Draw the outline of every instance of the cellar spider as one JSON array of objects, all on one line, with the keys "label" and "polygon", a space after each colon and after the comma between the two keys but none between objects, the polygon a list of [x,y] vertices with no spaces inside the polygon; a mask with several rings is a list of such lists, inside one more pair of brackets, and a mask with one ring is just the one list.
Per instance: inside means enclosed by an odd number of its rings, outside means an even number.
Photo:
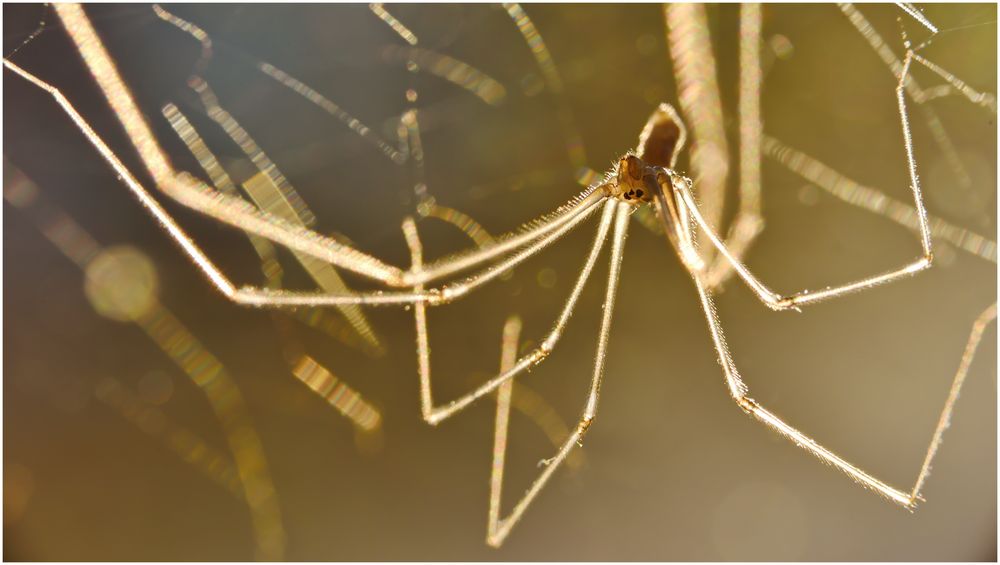
[{"label": "cellar spider", "polygon": [[[419,237],[413,220],[404,221],[403,232],[413,260],[409,268],[396,267],[363,252],[254,207],[239,198],[216,191],[186,173],[175,171],[159,146],[83,10],[77,5],[56,5],[56,11],[159,190],[184,205],[213,218],[382,284],[387,290],[335,293],[299,292],[236,286],[212,261],[121,162],[59,90],[5,58],[3,66],[51,94],[149,212],[223,295],[237,303],[258,306],[413,305],[416,319],[422,414],[429,423],[439,423],[486,395],[500,391],[494,457],[502,465],[501,447],[505,442],[504,398],[515,376],[540,363],[555,349],[607,240],[611,238],[610,266],[589,394],[576,427],[507,518],[500,520],[498,505],[503,473],[494,466],[488,542],[499,546],[571,450],[582,441],[596,417],[610,329],[630,216],[640,205],[653,207],[670,244],[693,279],[732,400],[745,412],[862,485],[908,509],[916,505],[960,385],[960,378],[948,399],[915,484],[909,491],[896,489],[834,454],[760,405],[750,394],[729,352],[706,277],[708,268],[695,247],[694,228],[700,229],[733,270],[766,306],[777,311],[802,307],[897,280],[927,269],[932,262],[931,234],[921,194],[910,131],[904,84],[916,55],[909,47],[895,89],[922,249],[921,255],[899,268],[815,292],[805,291],[785,295],[774,292],[754,275],[715,232],[700,210],[692,192],[693,182],[674,169],[677,156],[684,146],[687,131],[670,105],[661,105],[648,120],[636,149],[620,159],[604,180],[589,187],[566,205],[483,248],[462,253],[425,265]],[[434,406],[430,385],[430,359],[427,341],[426,307],[450,303],[504,274],[547,247],[600,210],[601,214],[593,243],[576,282],[554,326],[536,349],[515,360],[506,346],[501,371],[477,389],[449,403]],[[429,289],[428,284],[447,280],[476,267],[485,267],[473,275]],[[504,344],[516,340],[514,327],[507,325]]]}]

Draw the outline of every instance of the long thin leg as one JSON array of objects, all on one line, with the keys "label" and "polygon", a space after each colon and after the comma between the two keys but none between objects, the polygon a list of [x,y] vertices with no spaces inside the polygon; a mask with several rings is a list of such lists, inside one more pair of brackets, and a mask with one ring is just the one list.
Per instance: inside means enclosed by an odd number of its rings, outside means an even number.
[{"label": "long thin leg", "polygon": [[[500,506],[505,465],[505,461],[511,403],[515,380],[508,380],[497,389],[497,407],[495,419],[495,426],[492,469],[490,483],[490,494],[488,516],[487,537],[488,543],[496,539],[498,546],[502,541],[497,536],[500,524]],[[511,370],[516,360],[521,328],[521,319],[513,315],[506,322],[503,329],[500,370],[501,373]]]},{"label": "long thin leg", "polygon": [[571,222],[579,215],[587,214],[606,198],[607,193],[603,186],[596,186],[586,190],[575,198],[552,213],[530,223],[521,231],[515,232],[497,237],[494,245],[449,257],[427,265],[420,275],[409,273],[403,275],[404,286],[411,286],[418,283],[430,282],[478,265],[526,245],[558,230],[567,223]]},{"label": "long thin leg", "polygon": [[621,203],[619,207],[613,236],[609,275],[590,391],[586,405],[576,428],[565,441],[553,458],[545,462],[546,466],[525,494],[517,503],[507,518],[499,519],[499,508],[507,433],[507,418],[503,412],[509,409],[509,403],[498,403],[494,444],[493,474],[491,480],[490,504],[487,543],[494,547],[500,546],[538,494],[574,448],[581,444],[596,415],[606,358],[608,339],[622,262],[624,246],[628,227],[628,205]]},{"label": "long thin leg", "polygon": [[[78,5],[59,4],[56,10],[77,47],[137,150],[159,189],[182,204],[223,222],[267,238],[345,269],[396,287],[407,287],[419,282],[427,282],[480,264],[523,245],[554,230],[603,199],[603,191],[596,187],[588,190],[559,210],[502,239],[496,246],[463,254],[424,270],[423,280],[415,280],[412,275],[353,248],[257,209],[240,199],[218,193],[186,173],[176,173],[157,142],[82,8]],[[120,173],[123,166],[59,91],[8,60],[4,60],[5,66],[54,96],[105,159]],[[151,197],[137,193],[144,205]],[[168,229],[175,238],[187,236]]]},{"label": "long thin leg", "polygon": [[[237,303],[256,306],[313,306],[354,304],[377,305],[403,305],[418,302],[443,303],[454,299],[501,274],[556,240],[589,216],[606,197],[603,191],[595,188],[535,226],[514,235],[493,247],[459,257],[456,261],[436,264],[433,276],[441,277],[475,265],[530,242],[537,242],[507,261],[461,283],[420,293],[405,291],[377,291],[336,294],[285,291],[250,287],[238,288],[186,234],[180,226],[135,178],[62,94],[58,90],[5,59],[4,65],[52,95],[145,207],[223,295]],[[412,279],[394,267],[369,262],[361,252],[270,214],[262,212],[246,201],[210,189],[183,173],[168,180],[175,187],[184,186],[183,203],[246,231],[257,234],[349,270],[378,279],[399,282]],[[425,270],[420,277],[412,277],[419,282],[431,278]]]},{"label": "long thin leg", "polygon": [[742,379],[728,349],[711,294],[696,273],[693,277],[702,305],[717,354],[724,371],[731,396],[743,410],[780,434],[825,462],[835,467],[860,484],[911,510],[921,500],[920,491],[928,475],[932,461],[940,445],[944,430],[949,426],[951,413],[986,325],[996,319],[996,304],[991,305],[979,317],[974,326],[937,426],[934,432],[923,463],[913,488],[908,492],[898,490],[846,461],[764,408],[748,395],[749,391]]},{"label": "long thin leg", "polygon": [[[681,106],[693,127],[694,146],[691,158],[692,174],[696,179],[703,212],[709,224],[717,224],[721,219],[728,167],[726,141],[720,126],[722,113],[715,76],[714,60],[707,37],[694,23],[705,19],[703,10],[681,6],[664,9],[671,53],[679,85]],[[733,256],[741,259],[764,227],[760,212],[760,137],[761,133],[760,100],[761,70],[760,59],[761,8],[759,4],[745,4],[740,11],[740,93],[739,97],[740,141],[739,206],[726,235],[725,244]],[[706,283],[712,289],[720,287],[735,273],[732,263],[709,247],[696,251],[694,247],[685,247],[682,252],[689,267],[707,261]],[[653,220],[647,209],[641,209],[636,218],[655,233],[663,232],[661,224]],[[665,206],[673,206],[671,201],[657,203],[661,213],[666,213]],[[666,232],[677,247],[676,233],[669,227]],[[673,163],[654,163],[673,169]],[[692,253],[698,253],[701,259],[693,261]],[[641,150],[643,143],[641,137],[639,157],[644,158]],[[665,194],[673,192],[669,187]]]},{"label": "long thin leg", "polygon": [[[596,208],[591,208],[584,213],[577,215],[558,229],[499,263],[463,280],[437,288],[408,292],[390,292],[384,291],[362,292],[349,295],[279,291],[268,289],[255,289],[243,297],[247,300],[258,300],[254,304],[260,306],[289,306],[300,305],[311,306],[334,305],[347,303],[356,304],[384,305],[389,304],[417,304],[421,303],[435,306],[449,303],[504,274],[557,240],[589,217]],[[423,288],[422,282],[414,288]]]},{"label": "long thin leg", "polygon": [[[314,306],[349,304],[388,305],[426,304],[439,305],[451,302],[498,277],[537,253],[564,235],[586,219],[596,208],[589,208],[582,213],[578,213],[558,229],[501,262],[488,268],[483,271],[464,280],[433,289],[408,292],[374,291],[340,295],[325,293],[295,292],[269,289],[249,288],[245,287],[236,291],[232,297],[234,301],[257,306]],[[416,288],[423,288],[419,282]]]},{"label": "long thin leg", "polygon": [[[312,297],[321,296],[314,293],[297,293],[249,287],[237,288],[231,281],[186,234],[180,226],[137,180],[62,94],[58,90],[5,59],[4,65],[44,90],[50,93],[120,177],[142,204],[160,223],[170,236],[174,239],[197,266],[223,295],[238,303],[261,306],[269,303],[268,297],[273,293],[281,297],[289,304],[307,304]],[[369,293],[368,297],[357,295],[331,297],[331,300],[341,299],[348,302],[378,304],[402,304],[434,298],[431,294],[417,295],[408,292],[386,293]],[[203,194],[213,204],[223,203],[256,212],[253,206],[239,198],[216,192],[214,196]],[[246,229],[254,233],[261,233],[257,230]],[[296,296],[300,297],[297,302],[292,299]],[[269,239],[279,240],[262,234]]]},{"label": "long thin leg", "polygon": [[909,51],[905,60],[896,90],[911,183],[920,231],[923,253],[920,258],[898,269],[835,287],[831,287],[815,292],[805,291],[785,296],[773,292],[751,273],[748,268],[739,261],[713,231],[698,209],[690,188],[690,181],[685,180],[674,185],[675,189],[690,210],[695,221],[705,232],[714,246],[730,261],[738,274],[766,305],[776,310],[780,310],[817,302],[880,285],[921,271],[929,267],[932,261],[932,248],[930,228],[921,193],[906,109],[904,85],[912,59],[913,52]]},{"label": "long thin leg", "polygon": [[[472,392],[444,405],[435,407],[431,391],[430,358],[426,317],[426,306],[420,302],[414,305],[417,333],[418,366],[420,376],[422,417],[429,423],[436,424],[465,408],[475,401],[527,369],[541,363],[554,349],[574,311],[575,306],[592,271],[603,245],[610,227],[613,213],[616,208],[618,217],[628,217],[629,205],[610,199],[605,205],[601,220],[589,255],[555,325],[538,347],[518,360],[510,369],[494,377]],[[422,264],[422,247],[413,220],[408,220],[403,227],[410,250],[414,268],[419,269]],[[421,292],[421,287],[417,286],[414,292]]]},{"label": "long thin leg", "polygon": [[[215,192],[219,203],[212,202],[212,191],[187,175],[177,175],[152,133],[148,124],[139,110],[130,92],[81,6],[77,4],[60,4],[54,7],[77,48],[153,178],[157,187],[183,204],[210,214],[220,209],[218,205],[230,198]],[[267,214],[261,213],[251,218],[245,218],[238,227],[284,244],[297,243],[307,247],[327,247],[327,257],[317,257],[384,282],[400,275],[398,271],[374,258],[340,244],[329,245],[331,241],[317,240],[315,232],[289,225]],[[58,91],[6,60],[5,65],[55,95]],[[253,206],[241,201],[242,206],[231,206],[234,212],[256,210]],[[91,138],[97,136],[89,126],[85,128],[77,121],[77,125]],[[69,111],[69,102],[59,102]]]},{"label": "long thin leg", "polygon": [[979,315],[973,325],[957,371],[929,447],[916,482],[911,494],[914,499],[918,497],[931,469],[931,463],[942,441],[943,434],[950,424],[952,411],[977,350],[986,327],[997,319],[997,305],[995,301]]},{"label": "long thin leg", "polygon": [[[239,198],[212,190],[186,173],[173,176],[172,171],[160,175],[158,186],[180,203],[246,231],[285,245],[360,274],[383,282],[396,281],[402,278],[401,271],[340,243],[261,211]],[[131,191],[188,254],[202,270],[201,253],[179,226],[137,181],[59,90],[8,60],[3,60],[4,66],[50,94],[103,157],[122,178]],[[206,271],[213,283],[227,296],[225,283]],[[164,155],[154,152],[158,161]]]}]

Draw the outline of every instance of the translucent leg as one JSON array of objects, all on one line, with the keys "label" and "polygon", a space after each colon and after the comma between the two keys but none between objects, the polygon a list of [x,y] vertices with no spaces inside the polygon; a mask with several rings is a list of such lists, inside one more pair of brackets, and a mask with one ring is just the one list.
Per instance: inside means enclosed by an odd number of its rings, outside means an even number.
[{"label": "translucent leg", "polygon": [[[238,303],[256,306],[315,306],[353,304],[376,305],[402,305],[420,302],[442,303],[452,300],[496,277],[562,236],[594,211],[594,205],[606,198],[603,191],[594,189],[541,222],[489,248],[475,251],[451,261],[435,264],[433,276],[440,277],[479,264],[532,241],[537,242],[501,264],[458,284],[421,293],[405,291],[380,291],[337,294],[285,291],[249,287],[237,288],[127,169],[63,95],[56,89],[5,59],[4,65],[52,95],[145,207],[224,296]],[[246,231],[259,235],[335,265],[385,282],[398,284],[411,279],[400,270],[369,258],[361,252],[275,216],[260,211],[244,200],[215,191],[183,173],[167,180],[173,194],[182,203]],[[415,281],[430,279],[425,270]]]},{"label": "translucent leg", "polygon": [[[260,306],[315,306],[349,304],[387,305],[426,304],[435,306],[449,303],[485,284],[499,277],[554,242],[587,218],[593,208],[586,213],[579,214],[556,230],[501,262],[459,282],[448,284],[438,288],[424,290],[421,282],[415,287],[421,290],[399,292],[389,291],[358,292],[350,295],[339,295],[335,294],[277,291],[269,289],[242,289],[240,296],[242,300]],[[404,232],[410,228],[404,227]]]},{"label": "translucent leg", "polygon": [[426,266],[420,275],[409,273],[404,275],[403,280],[406,286],[433,281],[475,266],[519,248],[550,234],[578,217],[593,211],[594,207],[608,196],[603,186],[588,189],[554,212],[530,223],[523,230],[497,237],[497,242],[493,246],[481,248],[437,261]]},{"label": "translucent leg", "polygon": [[[562,445],[555,456],[545,462],[546,466],[525,494],[517,503],[508,517],[500,519],[499,505],[502,487],[509,407],[509,385],[514,384],[510,380],[500,393],[508,395],[505,402],[502,395],[498,400],[494,446],[493,472],[491,480],[490,504],[487,543],[495,547],[500,546],[527,509],[557,469],[565,460],[575,446],[580,445],[596,416],[606,357],[608,339],[623,255],[624,246],[628,225],[628,206],[620,203],[613,236],[610,268],[590,392],[578,425]],[[505,355],[504,363],[508,364],[513,358]]]},{"label": "translucent leg", "polygon": [[914,486],[908,493],[894,488],[841,458],[764,408],[748,395],[748,389],[741,377],[729,352],[710,292],[696,274],[694,279],[718,356],[724,371],[731,396],[743,410],[780,434],[825,462],[835,467],[863,486],[909,509],[913,508],[921,500],[920,491],[928,475],[932,461],[941,443],[943,432],[949,425],[951,413],[986,325],[996,319],[996,304],[992,305],[981,314],[974,326],[953,383]]},{"label": "translucent leg", "polygon": [[904,84],[912,59],[912,52],[909,52],[905,60],[896,90],[897,98],[909,168],[909,173],[918,219],[923,253],[920,258],[898,269],[835,287],[831,287],[818,291],[805,291],[786,296],[779,295],[771,290],[752,274],[746,266],[739,261],[714,232],[699,211],[691,193],[690,181],[685,179],[681,182],[674,183],[674,189],[689,209],[696,222],[705,232],[712,243],[733,266],[737,273],[765,304],[776,310],[780,310],[829,299],[838,296],[863,290],[914,274],[929,267],[932,261],[932,249],[930,229],[917,175],[912,142],[906,110]]},{"label": "translucent leg", "polygon": [[[538,348],[518,360],[509,370],[502,372],[472,392],[444,405],[435,407],[431,391],[430,360],[425,304],[417,303],[414,307],[417,335],[418,366],[420,377],[422,414],[427,423],[436,424],[467,407],[476,400],[489,393],[525,370],[542,362],[555,347],[571,316],[599,255],[611,224],[613,212],[618,206],[618,216],[627,218],[629,206],[610,199],[605,205],[601,220],[589,255],[555,325]],[[422,247],[413,220],[408,220],[403,227],[410,250],[414,268],[418,273],[422,263]],[[413,292],[422,292],[422,287],[418,285]]]},{"label": "translucent leg", "polygon": [[[342,268],[379,281],[390,286],[405,287],[439,278],[483,263],[555,230],[574,217],[572,213],[585,211],[604,198],[603,191],[598,187],[591,188],[553,214],[532,223],[526,229],[503,238],[496,246],[464,254],[426,268],[421,280],[415,280],[412,276],[367,254],[257,209],[242,200],[212,190],[189,175],[175,172],[156,140],[86,15],[80,5],[60,4],[55,8],[91,72],[159,188],[168,195],[184,205],[248,232],[262,236]],[[9,61],[5,60],[3,65],[52,95],[107,161],[120,172],[124,167],[62,94],[58,90]],[[135,193],[144,203],[151,197]]]},{"label": "translucent leg", "polygon": [[[514,380],[508,380],[497,389],[497,411],[496,409],[492,470],[490,482],[490,497],[488,515],[487,542],[497,547],[503,541],[498,535],[500,524],[500,505],[504,473],[510,411]],[[506,321],[503,331],[500,372],[504,373],[512,369],[517,357],[517,349],[521,328],[521,320],[514,315]]]}]

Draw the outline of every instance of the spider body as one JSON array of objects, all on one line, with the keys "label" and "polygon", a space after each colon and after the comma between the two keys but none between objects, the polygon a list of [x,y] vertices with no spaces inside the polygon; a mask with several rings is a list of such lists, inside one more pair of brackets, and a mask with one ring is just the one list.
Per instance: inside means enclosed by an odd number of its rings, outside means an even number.
[{"label": "spider body", "polygon": [[604,186],[609,197],[634,205],[651,204],[656,210],[668,239],[681,259],[692,272],[699,272],[705,268],[704,263],[695,251],[690,238],[689,220],[678,190],[691,189],[693,182],[673,169],[686,139],[686,130],[678,114],[670,104],[662,103],[650,116],[640,135],[637,153],[630,152],[620,159],[613,175],[609,175],[613,180]]}]

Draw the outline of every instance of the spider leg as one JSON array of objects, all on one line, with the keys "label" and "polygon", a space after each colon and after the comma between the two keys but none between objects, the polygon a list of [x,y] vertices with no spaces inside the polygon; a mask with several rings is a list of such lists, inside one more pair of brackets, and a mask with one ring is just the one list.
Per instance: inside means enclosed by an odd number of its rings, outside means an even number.
[{"label": "spider leg", "polygon": [[[436,293],[386,292],[372,292],[330,296],[320,293],[285,291],[253,287],[237,287],[183,230],[171,216],[138,181],[76,110],[61,92],[5,59],[3,65],[19,74],[37,86],[50,93],[143,205],[154,217],[212,283],[221,294],[237,303],[256,306],[319,305],[345,303],[368,304],[404,304],[437,298]],[[206,197],[209,206],[232,206],[256,213],[257,209],[240,198],[213,191],[198,183],[207,192],[215,192],[215,197],[198,191],[194,192]],[[272,238],[247,226],[246,231],[263,235],[269,239],[281,242],[279,238]],[[294,227],[291,223],[276,219],[287,226]],[[331,239],[335,245],[341,245]]]},{"label": "spider leg", "polygon": [[[599,395],[603,377],[611,322],[619,279],[629,218],[629,205],[621,203],[616,214],[607,287],[590,391],[586,405],[576,428],[560,447],[555,456],[545,462],[545,468],[506,518],[501,519],[499,507],[502,488],[509,408],[510,388],[514,381],[506,381],[500,389],[498,401],[494,442],[487,543],[494,547],[499,547],[547,482],[576,446],[581,445],[584,437],[596,417]],[[506,346],[501,370],[513,362],[513,355]],[[505,326],[505,346],[509,330]]]},{"label": "spider leg", "polygon": [[[480,264],[513,250],[557,229],[580,213],[584,213],[604,198],[606,192],[597,187],[592,187],[554,213],[529,224],[527,228],[504,237],[496,246],[459,255],[427,268],[419,280],[412,275],[349,246],[260,210],[241,199],[212,190],[186,173],[176,173],[157,142],[82,8],[78,5],[62,4],[56,10],[84,60],[153,178],[157,187],[181,204],[248,232],[256,234],[339,267],[395,287],[408,287],[420,282],[428,282]],[[57,89],[11,62],[4,59],[5,66],[52,95],[106,159],[120,174],[124,168],[64,96]],[[152,198],[146,193],[140,195],[130,183],[132,189],[144,204]],[[267,297],[249,296],[259,304]],[[398,296],[389,302],[400,302]]]},{"label": "spider leg", "polygon": [[404,274],[405,287],[421,283],[427,283],[470,268],[515,250],[560,230],[563,226],[591,213],[596,209],[596,205],[604,201],[607,196],[607,192],[603,185],[589,188],[554,212],[529,223],[521,230],[496,237],[496,243],[491,246],[473,249],[426,265],[420,274],[410,272]]},{"label": "spider leg", "polygon": [[[437,264],[413,279],[419,281],[442,277],[481,263],[532,242],[536,242],[506,261],[464,281],[440,289],[417,293],[406,291],[381,291],[330,293],[288,291],[253,287],[237,288],[130,172],[59,90],[5,59],[4,66],[51,94],[138,199],[223,295],[237,303],[255,306],[318,306],[351,304],[374,305],[402,305],[420,302],[446,303],[496,277],[562,236],[596,210],[594,205],[606,199],[604,191],[596,187],[528,228],[508,237],[492,247],[471,252]],[[167,177],[165,191],[183,204],[250,233],[256,234],[337,266],[388,283],[403,283],[410,274],[385,264],[358,251],[282,218],[260,210],[241,198],[213,190],[185,173]]]},{"label": "spider leg", "polygon": [[[392,286],[405,286],[440,278],[483,263],[552,233],[582,215],[593,211],[593,206],[604,199],[605,193],[599,187],[586,191],[566,205],[530,224],[526,229],[500,237],[496,245],[462,254],[435,264],[419,277],[384,263],[357,250],[268,212],[262,211],[240,198],[214,190],[186,173],[172,174],[172,169],[160,187],[172,198],[184,205],[237,228],[260,236],[334,265]],[[190,248],[195,245],[179,226],[139,183],[59,90],[8,60],[3,60],[4,66],[50,94],[63,109],[137,197],[197,264],[201,267],[200,252],[192,253]],[[206,272],[220,291],[228,297],[233,298],[232,288]],[[247,302],[254,304],[266,303],[266,298],[250,296]],[[387,302],[378,299],[373,303],[391,303],[408,302],[398,296]]]},{"label": "spider leg", "polygon": [[[499,238],[502,245],[494,247],[495,240],[477,235],[483,233],[480,227],[467,216],[455,210],[431,203],[420,214],[436,216],[455,225],[471,236],[480,249],[467,252],[438,263],[432,268],[425,269],[423,282],[428,282],[496,257],[547,233],[547,231],[506,235]],[[315,219],[280,172],[236,121],[218,103],[216,96],[201,77],[194,76],[192,86],[202,99],[210,116],[222,126],[230,136],[257,165],[259,170],[275,184],[287,201],[310,218]],[[385,155],[399,165],[408,158],[391,148],[366,126],[307,85],[267,63],[258,63],[259,71],[283,84],[344,123],[359,135],[379,147]],[[212,41],[204,31],[158,6],[153,7],[158,16],[190,34],[202,43],[203,54],[199,64],[203,69],[211,55]],[[408,135],[419,138],[419,128],[414,110],[404,114],[403,121],[407,126]],[[555,219],[559,212],[569,208],[565,207],[555,213],[530,224],[539,227],[546,219]],[[391,17],[384,9],[373,9],[380,18]],[[409,286],[416,280],[411,277],[403,284],[394,286]],[[422,160],[416,159],[418,169],[422,168]],[[416,38],[404,35],[404,39]],[[171,120],[165,108],[164,113]],[[415,157],[420,151],[413,151]],[[408,147],[406,154],[412,153]],[[308,227],[312,222],[305,221]]]},{"label": "spider leg", "polygon": [[554,242],[587,218],[597,208],[591,208],[586,213],[578,214],[558,229],[502,261],[458,282],[450,283],[437,288],[423,289],[422,283],[416,286],[421,290],[407,291],[371,291],[348,294],[334,294],[319,292],[295,292],[247,287],[236,292],[239,301],[258,306],[318,306],[347,304],[390,305],[427,304],[436,306],[449,303],[499,277]]},{"label": "spider leg", "polygon": [[482,264],[533,242],[555,240],[593,212],[596,204],[604,200],[604,191],[592,191],[572,205],[564,207],[538,225],[514,234],[491,247],[472,250],[428,267],[419,275],[387,265],[355,249],[269,213],[261,211],[241,199],[214,191],[183,173],[170,181],[172,197],[187,206],[245,231],[257,234],[295,250],[345,269],[377,280],[391,287],[401,287],[437,280],[460,271]]},{"label": "spider leg", "polygon": [[[496,540],[496,546],[503,541],[497,536],[500,524],[500,506],[505,466],[505,461],[510,412],[514,380],[508,380],[497,389],[497,405],[495,424],[492,468],[490,483],[490,495],[488,515],[487,538],[488,542]],[[511,316],[505,323],[503,330],[500,370],[501,374],[512,369],[517,358],[517,349],[521,328],[521,320],[516,316]]]},{"label": "spider leg", "polygon": [[[605,204],[603,214],[587,259],[555,325],[538,347],[518,360],[510,369],[503,371],[470,393],[446,404],[435,407],[431,390],[430,357],[425,303],[416,303],[414,307],[417,336],[418,364],[420,379],[422,416],[428,423],[436,424],[462,410],[476,400],[489,393],[525,370],[542,362],[555,347],[574,310],[579,298],[596,262],[608,233],[617,201],[610,200]],[[414,222],[410,219],[404,222],[403,229],[410,249],[414,270],[419,273],[422,265],[422,248]],[[628,205],[622,204],[618,214],[627,216]],[[418,285],[413,292],[423,292],[422,286]]]},{"label": "spider leg", "polygon": [[[721,220],[722,204],[729,165],[724,132],[720,128],[722,112],[715,75],[714,59],[708,42],[691,22],[705,20],[704,11],[688,7],[671,7],[664,10],[668,31],[668,39],[679,86],[681,107],[692,123],[694,142],[691,163],[692,174],[698,181],[703,211],[711,225]],[[734,257],[742,258],[764,227],[760,212],[760,92],[761,78],[760,55],[761,11],[760,4],[746,4],[741,7],[740,24],[740,92],[739,97],[740,143],[739,206],[724,241]],[[731,261],[714,253],[712,248],[701,248],[700,257],[707,263],[706,282],[712,289],[720,287],[735,273]],[[654,220],[648,210],[642,208],[636,216],[642,224],[655,233],[663,232],[662,225]],[[693,261],[694,248],[682,250],[685,263],[702,270],[701,261]],[[666,233],[677,244],[675,235],[667,228]],[[673,162],[656,164],[673,168]]]},{"label": "spider leg", "polygon": [[[238,303],[257,306],[315,306],[349,304],[383,305],[422,302],[448,302],[495,278],[568,232],[596,209],[592,206],[605,198],[602,191],[594,190],[571,206],[565,207],[536,227],[505,240],[508,248],[517,249],[515,244],[533,240],[527,236],[543,233],[542,237],[532,245],[483,273],[442,289],[416,293],[412,292],[381,291],[334,294],[288,291],[251,287],[238,288],[186,234],[180,226],[137,180],[89,125],[60,91],[5,59],[4,65],[51,94],[137,197],[224,296]],[[320,236],[288,221],[259,210],[240,198],[214,191],[199,182],[185,181],[186,173],[169,179],[171,185],[185,185],[193,190],[179,194],[194,195],[196,200],[185,202],[193,207],[239,227],[313,256],[319,256],[334,264],[358,272],[357,265],[374,266],[365,262],[364,255],[331,239]],[[357,255],[358,262],[344,265],[332,252],[338,248]],[[477,255],[479,259],[491,252],[498,256],[501,243]],[[285,234],[297,230],[307,235],[298,239],[285,238]],[[463,255],[461,268],[476,264],[475,260]],[[454,273],[453,263],[443,263],[439,272],[449,269]],[[275,231],[274,225],[285,229]]]},{"label": "spider leg", "polygon": [[974,322],[948,396],[923,463],[912,493],[913,497],[918,497],[921,489],[929,474],[931,463],[942,441],[943,432],[949,425],[954,404],[957,399],[977,350],[986,327],[997,319],[997,305],[995,301],[981,313]]},{"label": "spider leg", "polygon": [[[402,271],[345,245],[258,209],[240,198],[213,190],[186,173],[174,174],[157,145],[151,150],[149,143],[155,144],[146,124],[141,122],[148,137],[133,138],[148,169],[152,172],[158,187],[171,197],[186,206],[246,231],[287,246],[343,268],[386,283],[402,279]],[[8,60],[4,60],[3,65],[52,96],[101,155],[123,179],[131,191],[200,267],[199,252],[192,253],[191,248],[196,247],[179,226],[138,182],[63,94],[56,88]],[[206,272],[220,291],[229,296],[233,293],[225,291],[226,284],[213,275]],[[134,118],[143,120],[133,104]]]},{"label": "spider leg", "polygon": [[909,173],[918,221],[923,253],[919,258],[900,268],[842,285],[817,291],[804,291],[785,296],[777,294],[765,285],[742,264],[719,238],[699,211],[691,193],[690,181],[686,180],[674,184],[674,189],[689,209],[697,224],[705,232],[712,243],[731,264],[737,273],[758,297],[769,307],[776,310],[782,310],[825,300],[846,294],[863,290],[911,275],[930,267],[932,259],[931,233],[917,175],[912,142],[906,108],[904,86],[914,52],[909,51],[905,60],[896,90],[897,99],[907,157]]},{"label": "spider leg", "polygon": [[996,304],[991,305],[979,317],[974,325],[958,369],[914,486],[909,492],[904,492],[889,485],[843,459],[763,407],[748,395],[749,391],[742,379],[728,349],[711,294],[696,273],[693,277],[719,360],[723,367],[730,393],[734,400],[744,411],[794,443],[813,454],[822,461],[835,467],[863,486],[872,490],[906,508],[913,509],[920,500],[920,491],[928,475],[931,463],[941,443],[944,430],[949,426],[952,411],[985,328],[997,315]]}]

